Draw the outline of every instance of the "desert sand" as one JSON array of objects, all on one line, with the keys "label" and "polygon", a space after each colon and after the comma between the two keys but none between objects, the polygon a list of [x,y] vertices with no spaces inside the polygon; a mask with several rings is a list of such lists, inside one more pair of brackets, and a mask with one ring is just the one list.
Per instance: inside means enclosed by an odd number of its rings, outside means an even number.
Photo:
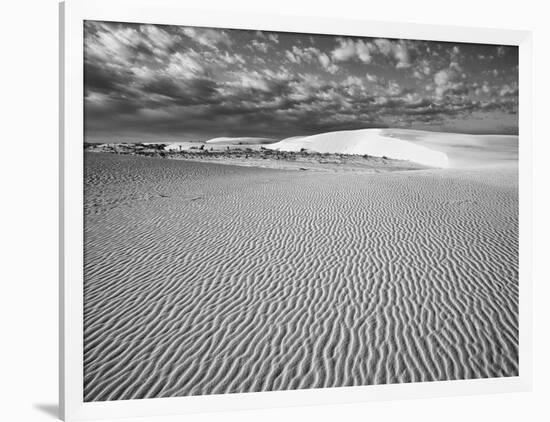
[{"label": "desert sand", "polygon": [[[435,168],[377,173],[327,173],[225,165],[206,162],[87,152],[85,158],[84,400],[89,401],[129,399],[513,376],[518,375],[518,202],[517,137],[443,137],[413,131],[386,130],[375,135],[407,142],[410,154],[429,150]],[[273,148],[343,150],[325,140],[333,135],[283,140]],[[346,146],[366,155],[360,141],[354,140]],[[367,140],[371,152],[377,142]]]}]

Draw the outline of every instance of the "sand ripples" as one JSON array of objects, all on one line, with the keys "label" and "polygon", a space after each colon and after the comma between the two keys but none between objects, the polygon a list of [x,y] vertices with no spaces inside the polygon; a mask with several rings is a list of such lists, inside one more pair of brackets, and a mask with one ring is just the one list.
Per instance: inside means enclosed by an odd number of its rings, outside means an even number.
[{"label": "sand ripples", "polygon": [[468,171],[429,171],[368,175],[322,175],[89,153],[86,160],[85,294],[85,400],[90,401],[441,380],[518,375],[517,170]]}]

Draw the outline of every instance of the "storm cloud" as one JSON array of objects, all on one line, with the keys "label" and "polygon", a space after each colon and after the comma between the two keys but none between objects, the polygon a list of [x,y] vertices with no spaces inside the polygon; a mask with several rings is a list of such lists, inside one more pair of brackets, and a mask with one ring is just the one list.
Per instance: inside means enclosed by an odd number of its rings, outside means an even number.
[{"label": "storm cloud", "polygon": [[518,133],[518,47],[283,33],[87,21],[84,27],[85,139],[91,142],[116,141],[202,140],[219,136],[262,136],[278,138],[337,130],[377,127],[401,127],[473,133]]}]

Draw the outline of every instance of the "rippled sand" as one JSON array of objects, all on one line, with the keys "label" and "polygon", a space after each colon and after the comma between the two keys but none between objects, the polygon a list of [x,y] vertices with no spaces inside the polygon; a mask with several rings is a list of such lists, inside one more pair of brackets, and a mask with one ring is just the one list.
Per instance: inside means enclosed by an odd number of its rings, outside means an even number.
[{"label": "rippled sand", "polygon": [[84,392],[86,401],[127,399],[510,376],[518,375],[518,204],[517,167],[513,165],[482,170],[429,170],[376,174],[326,174],[241,167],[130,156],[88,153],[85,160],[85,179]]}]

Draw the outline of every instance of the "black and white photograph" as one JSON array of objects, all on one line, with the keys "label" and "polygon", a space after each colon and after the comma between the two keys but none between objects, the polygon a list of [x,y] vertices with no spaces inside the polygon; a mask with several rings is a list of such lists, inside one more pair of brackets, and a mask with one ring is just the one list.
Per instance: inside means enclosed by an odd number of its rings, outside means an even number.
[{"label": "black and white photograph", "polygon": [[519,375],[518,46],[386,38],[86,20],[83,27],[84,135],[83,401],[92,402],[514,377]]}]

